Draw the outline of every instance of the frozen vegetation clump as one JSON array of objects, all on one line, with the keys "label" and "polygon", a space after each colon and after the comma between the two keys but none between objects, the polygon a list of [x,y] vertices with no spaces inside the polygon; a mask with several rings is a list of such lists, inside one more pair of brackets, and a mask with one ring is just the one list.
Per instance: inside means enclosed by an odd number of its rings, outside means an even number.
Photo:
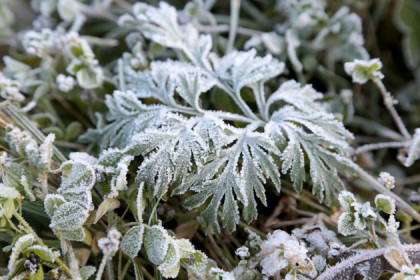
[{"label": "frozen vegetation clump", "polygon": [[[0,0],[0,179],[0,279],[200,279],[227,280],[275,279],[298,280],[325,279],[416,279],[420,277],[420,264],[417,225],[420,221],[419,189],[420,127],[420,70],[419,4],[412,0],[401,0],[396,6],[380,1],[285,0],[281,1],[233,0],[229,1],[199,0],[179,2],[120,0],[95,1],[67,0]],[[404,38],[401,42],[387,38]]]}]

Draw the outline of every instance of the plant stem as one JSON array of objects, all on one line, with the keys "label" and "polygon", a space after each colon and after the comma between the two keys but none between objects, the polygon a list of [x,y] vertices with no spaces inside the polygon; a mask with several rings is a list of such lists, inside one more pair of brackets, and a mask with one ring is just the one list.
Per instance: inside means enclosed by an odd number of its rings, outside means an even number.
[{"label": "plant stem", "polygon": [[[349,279],[353,276],[358,272],[356,265],[365,262],[378,258],[384,255],[391,248],[389,247],[379,249],[375,250],[358,250],[359,253],[353,256],[348,258],[333,266],[328,268],[315,279],[319,280],[330,280]],[[407,253],[410,253],[411,259],[413,263],[417,263],[420,255],[420,244],[412,244],[408,245],[403,245],[395,248],[398,250],[403,250]]]},{"label": "plant stem", "polygon": [[379,143],[367,144],[357,148],[354,152],[354,154],[360,154],[368,151],[373,150],[388,148],[398,148],[407,147],[409,144],[409,142],[381,142],[383,143]]},{"label": "plant stem", "polygon": [[[196,28],[201,32],[208,33],[224,33],[229,32],[230,27],[228,26],[230,25],[224,25],[224,24],[212,26],[210,25],[202,25],[196,24]],[[236,31],[236,33],[241,35],[248,36],[260,35],[264,33],[261,31],[243,27],[237,26]]]},{"label": "plant stem", "polygon": [[400,117],[394,107],[394,100],[389,92],[387,92],[385,87],[383,83],[380,79],[376,78],[372,80],[378,87],[381,93],[384,100],[384,103],[391,115],[399,130],[406,140],[410,140],[411,136]]},{"label": "plant stem", "polygon": [[226,50],[226,54],[231,52],[233,48],[236,35],[236,31],[237,29],[239,16],[240,8],[240,0],[231,0],[230,3],[231,10],[230,13],[231,18],[230,23],[230,27],[228,41]]},{"label": "plant stem", "polygon": [[132,260],[128,260],[125,265],[123,269],[121,274],[119,275],[118,280],[123,280],[132,262]]},{"label": "plant stem", "polygon": [[107,263],[107,259],[109,258],[109,254],[105,254],[107,255],[104,255],[101,262],[95,279],[98,280],[100,280],[102,277],[102,275],[104,271],[105,267]]}]

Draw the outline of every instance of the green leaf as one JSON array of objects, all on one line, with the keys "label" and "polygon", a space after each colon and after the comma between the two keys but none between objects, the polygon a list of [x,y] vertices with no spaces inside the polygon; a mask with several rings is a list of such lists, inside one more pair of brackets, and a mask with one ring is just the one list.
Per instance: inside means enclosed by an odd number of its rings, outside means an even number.
[{"label": "green leaf", "polygon": [[31,234],[27,234],[20,237],[19,238],[16,242],[12,250],[12,252],[9,258],[8,268],[9,272],[9,276],[12,271],[16,270],[16,266],[19,264],[19,260],[18,260],[21,253],[30,246],[32,245],[35,240],[35,237]]},{"label": "green leaf", "polygon": [[51,222],[50,227],[60,230],[71,231],[76,230],[81,227],[86,220],[89,214],[86,209],[79,205],[73,202],[67,202],[60,205],[54,213]]},{"label": "green leaf", "polygon": [[354,213],[354,206],[351,205],[355,202],[356,202],[356,200],[353,194],[354,193],[352,193],[348,191],[342,191],[340,194],[338,199],[343,208],[348,212],[352,213],[353,211]]},{"label": "green leaf", "polygon": [[81,159],[80,161],[72,160],[66,161],[61,165],[60,170],[62,173],[62,181],[58,192],[63,196],[66,201],[71,201],[77,203],[87,209],[93,209],[92,201],[92,197],[91,190],[95,183],[96,179],[95,175],[95,171],[92,165],[84,160]]},{"label": "green leaf", "polygon": [[15,188],[11,187],[9,187],[1,183],[0,184],[0,198],[9,199],[13,199],[17,198],[20,194],[19,193]]},{"label": "green leaf", "polygon": [[390,197],[386,195],[378,194],[375,198],[375,203],[378,208],[379,208],[383,211],[389,214],[394,214],[395,212],[395,204],[394,200]]},{"label": "green leaf", "polygon": [[110,211],[112,211],[120,206],[120,203],[118,199],[112,198],[106,198],[99,206],[95,216],[95,219],[93,223],[95,224],[100,220],[103,215]]},{"label": "green leaf", "polygon": [[69,124],[66,129],[65,135],[65,139],[68,140],[72,140],[78,137],[83,131],[83,127],[80,123],[75,121]]},{"label": "green leaf", "polygon": [[12,186],[13,186],[26,198],[32,201],[35,201],[35,196],[31,188],[33,187],[32,180],[32,175],[27,168],[17,163],[11,162],[6,168],[5,166],[7,182]]},{"label": "green leaf", "polygon": [[143,237],[145,229],[145,225],[138,225],[140,226],[135,226],[130,229],[124,236],[121,242],[121,250],[127,255],[131,258],[135,258],[140,250],[143,243]]},{"label": "green leaf", "polygon": [[54,262],[55,258],[56,258],[56,254],[52,253],[54,252],[46,246],[36,245],[32,245],[34,246],[29,247],[23,252],[24,256],[29,257],[30,253],[32,252],[34,253],[42,259],[49,262]]},{"label": "green leaf", "polygon": [[81,87],[85,89],[91,89],[99,87],[102,83],[103,77],[102,70],[99,68],[89,69],[91,68],[82,68],[77,72],[76,77],[78,82],[80,86]]},{"label": "green leaf", "polygon": [[66,203],[66,201],[62,195],[56,194],[48,194],[45,199],[44,202],[44,206],[45,212],[51,219],[54,215],[54,213],[58,208],[59,206],[65,203]]},{"label": "green leaf", "polygon": [[156,225],[149,228],[146,228],[144,234],[144,240],[143,240],[146,251],[148,258],[153,264],[157,265],[161,264],[164,260],[168,250],[170,238],[165,229],[161,226]]},{"label": "green leaf", "polygon": [[4,202],[3,207],[4,212],[3,214],[5,217],[10,219],[13,215],[14,211],[15,211],[16,207],[14,199],[9,198]]},{"label": "green leaf", "polygon": [[58,233],[64,238],[68,240],[75,241],[82,241],[84,240],[86,235],[84,229],[81,227],[74,230],[59,230]]},{"label": "green leaf", "polygon": [[178,248],[171,243],[168,248],[167,253],[163,261],[158,267],[159,270],[164,277],[169,278],[173,278],[177,277],[180,267],[180,256]]},{"label": "green leaf", "polygon": [[29,279],[32,280],[44,280],[44,273],[42,267],[43,266],[39,266],[38,270],[37,271],[34,275],[29,275]]},{"label": "green leaf", "polygon": [[354,224],[355,223],[355,219],[353,215],[349,213],[345,212],[339,217],[338,224],[338,232],[345,236],[347,236],[353,234],[357,232],[357,229]]}]

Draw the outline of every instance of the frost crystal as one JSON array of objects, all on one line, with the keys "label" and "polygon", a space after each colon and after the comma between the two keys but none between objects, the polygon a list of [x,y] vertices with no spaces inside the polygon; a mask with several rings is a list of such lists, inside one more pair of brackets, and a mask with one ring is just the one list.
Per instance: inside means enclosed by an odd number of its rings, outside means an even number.
[{"label": "frost crystal", "polygon": [[70,76],[66,76],[62,74],[58,74],[56,80],[57,86],[60,91],[67,92],[71,91],[74,87],[75,86],[75,82],[74,78]]},{"label": "frost crystal", "polygon": [[294,265],[298,264],[302,266],[308,266],[306,259],[308,258],[306,254],[307,250],[304,244],[298,241],[296,237],[292,236],[281,230],[277,230],[270,234],[267,235],[267,240],[262,242],[260,254],[258,254],[261,258],[262,273],[269,276],[273,276],[290,265]]},{"label": "frost crystal", "polygon": [[98,246],[102,251],[105,255],[110,255],[118,251],[120,242],[121,234],[119,231],[113,228],[109,230],[106,238],[102,238],[98,240]]},{"label": "frost crystal", "polygon": [[379,59],[375,58],[368,61],[366,60],[361,60],[357,59],[352,62],[347,62],[344,66],[345,70],[348,75],[352,76],[353,82],[357,83],[362,84],[366,83],[369,79],[381,79],[384,77],[380,70],[382,67],[382,63]]}]

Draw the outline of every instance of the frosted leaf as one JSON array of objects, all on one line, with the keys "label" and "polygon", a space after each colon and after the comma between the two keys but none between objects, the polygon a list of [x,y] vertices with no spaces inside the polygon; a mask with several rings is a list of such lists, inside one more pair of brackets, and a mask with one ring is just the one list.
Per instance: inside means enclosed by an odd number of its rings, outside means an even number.
[{"label": "frosted leaf", "polygon": [[121,242],[121,250],[127,255],[131,258],[135,258],[138,254],[141,249],[143,242],[143,236],[145,228],[143,225],[138,225],[140,226],[135,226],[130,229],[124,236]]},{"label": "frosted leaf", "polygon": [[368,61],[366,60],[361,60],[357,59],[352,62],[347,62],[344,66],[345,70],[348,75],[352,76],[353,82],[357,83],[362,84],[366,83],[369,79],[381,79],[384,77],[380,70],[382,68],[382,64],[380,60],[376,58],[377,59],[372,59]]},{"label": "frosted leaf", "polygon": [[120,206],[120,203],[118,199],[112,198],[106,198],[99,206],[95,216],[94,224],[98,222],[102,217],[104,215],[108,212],[114,210]]},{"label": "frosted leaf", "polygon": [[58,207],[53,216],[51,220],[50,227],[55,229],[71,231],[80,228],[86,220],[89,214],[87,210],[83,207],[76,203],[72,202],[66,202]]},{"label": "frosted leaf", "polygon": [[[283,161],[282,171],[286,172],[290,169],[290,174],[296,191],[300,192],[303,182],[306,177],[303,152],[306,154],[309,160],[310,173],[313,184],[313,193],[317,195],[319,200],[322,201],[325,195],[327,204],[331,204],[336,197],[335,190],[340,190],[344,188],[343,184],[337,173],[338,170],[343,173],[352,173],[355,167],[353,162],[341,153],[347,154],[348,145],[344,140],[348,133],[340,123],[324,113],[320,113],[302,118],[304,115],[290,107],[284,107],[273,114],[270,121],[266,126],[266,130],[270,136],[276,141],[279,147],[283,152],[281,157]],[[296,126],[293,122],[301,123],[316,132],[320,136],[307,133],[301,128]],[[328,135],[332,133],[340,138],[332,139]],[[321,146],[329,147],[329,150],[321,148]],[[319,115],[320,122],[315,121]],[[312,128],[311,119],[315,122]],[[336,153],[332,152],[331,149],[335,149]],[[319,126],[323,121],[323,125]],[[287,136],[288,141],[285,140]]]},{"label": "frosted leaf", "polygon": [[416,280],[420,278],[420,264],[416,264],[413,266],[409,266],[405,264],[403,264],[400,269],[400,271],[399,273],[395,273],[390,279],[391,280]]},{"label": "frosted leaf", "polygon": [[146,201],[144,193],[144,182],[140,182],[138,190],[137,198],[136,203],[137,217],[140,223],[144,222],[143,221],[143,213],[146,206]]},{"label": "frosted leaf", "polygon": [[201,93],[209,90],[215,83],[215,81],[206,77],[203,77],[199,70],[194,73],[181,73],[176,76],[176,81],[177,87],[176,89],[180,96],[192,107],[197,110],[200,110],[199,98]]},{"label": "frosted leaf", "polygon": [[387,232],[393,234],[397,233],[397,231],[399,227],[400,223],[396,221],[395,217],[394,215],[390,215],[388,221],[389,222],[385,225],[386,229]]},{"label": "frosted leaf", "polygon": [[93,266],[85,266],[80,268],[80,274],[82,278],[82,280],[87,280],[96,272],[96,268]]},{"label": "frosted leaf", "polygon": [[145,229],[143,242],[145,247],[148,258],[153,264],[157,265],[162,264],[164,260],[168,250],[170,238],[166,231],[163,227],[156,225]]},{"label": "frosted leaf", "polygon": [[212,269],[211,267],[209,274],[216,277],[216,279],[221,280],[235,280],[235,276],[231,272],[227,272],[219,268],[217,268],[213,267]]},{"label": "frosted leaf", "polygon": [[45,199],[44,202],[44,207],[45,211],[50,218],[54,217],[54,213],[60,205],[61,205],[67,202],[66,201],[62,195],[56,194],[48,194]]},{"label": "frosted leaf", "polygon": [[36,199],[36,198],[31,188],[32,186],[32,178],[29,176],[27,179],[26,175],[22,175],[19,181],[19,185],[22,187],[21,192],[23,192],[26,198],[31,201],[35,201]]},{"label": "frosted leaf", "polygon": [[132,136],[141,132],[150,126],[159,124],[162,117],[168,110],[158,105],[147,106],[140,102],[134,93],[129,91],[127,92],[114,91],[113,96],[107,95],[105,102],[108,108],[107,120],[113,122],[105,127],[100,126],[94,130],[90,129],[79,138],[82,142],[97,143],[102,149],[109,146],[116,147],[126,147],[131,140]]},{"label": "frosted leaf", "polygon": [[281,54],[285,47],[285,43],[284,38],[283,38],[276,33],[274,32],[268,32],[260,35],[254,35],[245,43],[244,48],[246,49],[255,48],[262,44],[265,46],[270,53],[277,55]]},{"label": "frosted leaf", "polygon": [[65,162],[61,165],[60,169],[62,173],[62,181],[60,187],[58,191],[67,201],[71,201],[77,203],[83,207],[87,209],[93,209],[92,201],[92,197],[91,190],[95,183],[96,177],[94,168],[90,164],[86,162],[73,160],[70,160]]},{"label": "frosted leaf", "polygon": [[292,64],[296,72],[302,72],[303,66],[299,59],[297,55],[296,49],[300,46],[301,43],[299,39],[295,33],[291,30],[287,30],[285,36],[285,40],[287,44],[287,53]]},{"label": "frosted leaf", "polygon": [[50,133],[45,139],[42,145],[40,145],[39,150],[40,156],[39,154],[38,167],[43,169],[47,172],[51,171],[51,159],[53,155],[53,143],[55,139],[55,134]]},{"label": "frosted leaf", "polygon": [[380,194],[378,194],[375,198],[375,205],[379,208],[385,212],[389,214],[394,214],[395,212],[395,200],[390,197],[386,195]]},{"label": "frosted leaf", "polygon": [[[142,3],[136,3],[133,7],[133,13],[137,21],[138,27],[146,37],[164,46],[175,48],[181,48],[183,35],[177,21],[176,9],[164,2],[160,2],[158,8]],[[124,24],[124,21],[120,19],[120,24]]]},{"label": "frosted leaf", "polygon": [[82,241],[84,240],[86,235],[85,234],[84,229],[81,227],[78,228],[74,230],[58,230],[59,235],[64,238],[68,240],[75,241]]},{"label": "frosted leaf", "polygon": [[271,55],[267,55],[264,57],[260,57],[256,56],[256,49],[251,49],[251,50],[244,52],[233,51],[223,57],[214,65],[215,71],[219,79],[231,86],[234,92],[239,94],[240,89],[245,86],[261,81],[265,81],[278,75],[284,71],[284,64],[274,59]]},{"label": "frosted leaf", "polygon": [[14,245],[12,252],[9,258],[8,267],[9,273],[15,270],[15,266],[17,263],[20,254],[31,245],[35,241],[35,237],[31,234],[27,234],[20,237],[19,238]]},{"label": "frosted leaf", "polygon": [[10,124],[6,126],[6,140],[9,144],[12,151],[22,157],[27,159],[30,166],[38,168],[43,172],[49,171],[50,166],[50,162],[52,155],[52,143],[54,140],[54,136],[52,135],[46,138],[44,143],[40,147],[29,132],[20,130],[18,127]]},{"label": "frosted leaf", "polygon": [[[184,258],[188,259],[189,258],[193,255],[197,255],[198,252],[198,254],[202,253],[194,249],[194,247],[189,240],[185,239],[174,239],[173,242],[172,242],[179,252],[180,258]],[[200,260],[196,259],[195,261],[199,262]]]},{"label": "frosted leaf", "polygon": [[408,153],[407,157],[404,162],[404,165],[407,167],[411,166],[416,160],[420,158],[420,128],[418,128],[416,129],[411,141],[410,140],[410,145],[408,149]]},{"label": "frosted leaf", "polygon": [[137,135],[134,139],[133,144],[133,149],[144,155],[150,154],[143,162],[139,168],[137,179],[139,181],[144,181],[146,186],[146,193],[154,187],[153,194],[159,197],[165,193],[170,182],[180,182],[185,174],[192,169],[193,166],[201,166],[207,149],[205,143],[193,128],[197,123],[197,119],[192,119],[188,122],[182,118],[173,116],[174,125],[163,129],[148,129],[145,133]]},{"label": "frosted leaf", "polygon": [[351,214],[346,212],[342,214],[341,214],[338,221],[338,225],[337,229],[339,233],[345,236],[347,236],[356,233],[357,229],[354,224],[355,222],[354,216]]},{"label": "frosted leaf", "polygon": [[400,251],[396,248],[392,248],[392,247],[388,249],[384,255],[384,256],[389,263],[396,269],[398,270],[402,270],[402,267],[405,266],[405,260],[403,256]]},{"label": "frosted leaf", "polygon": [[315,255],[312,259],[312,261],[314,265],[314,267],[319,273],[323,271],[327,266],[327,264],[326,260],[323,256],[319,255]]},{"label": "frosted leaf", "polygon": [[353,212],[353,208],[352,204],[357,201],[356,200],[353,194],[354,193],[352,193],[348,191],[342,191],[339,195],[338,199],[342,207],[348,212]]},{"label": "frosted leaf", "polygon": [[86,68],[79,70],[76,75],[77,81],[80,86],[81,87],[85,89],[93,89],[98,87],[102,84],[103,80],[103,73],[102,68],[98,67],[96,67],[92,69]]},{"label": "frosted leaf", "polygon": [[77,0],[58,0],[57,9],[57,11],[61,18],[65,21],[69,22],[73,21],[79,12],[79,4]]},{"label": "frosted leaf", "polygon": [[6,186],[2,183],[0,183],[0,198],[13,199],[17,198],[20,194],[19,193],[15,188]]},{"label": "frosted leaf", "polygon": [[[310,173],[313,184],[313,192],[321,201],[326,195],[326,203],[330,204],[336,196],[334,191],[343,189],[343,184],[336,171],[343,173],[352,173],[355,167],[354,163],[347,157],[349,146],[346,139],[352,139],[352,134],[345,129],[342,123],[336,120],[333,115],[326,112],[315,100],[319,98],[319,94],[309,86],[302,87],[294,81],[285,82],[267,101],[264,115],[269,116],[271,108],[280,100],[289,104],[274,112],[266,125],[265,130],[274,141],[282,152],[282,171],[290,173],[296,191],[300,191],[307,174],[304,168],[305,153],[309,161]],[[327,146],[329,150],[321,148]]]},{"label": "frosted leaf", "polygon": [[33,252],[42,259],[49,262],[54,262],[57,257],[59,256],[59,252],[54,252],[46,246],[36,245],[34,245],[29,247],[22,253],[27,257],[29,256],[31,252]]},{"label": "frosted leaf", "polygon": [[161,272],[163,277],[169,278],[173,278],[177,277],[180,267],[180,256],[178,248],[174,245],[170,243],[165,257],[162,263],[158,266],[159,271]]},{"label": "frosted leaf", "polygon": [[105,197],[112,198],[118,196],[118,192],[127,189],[127,179],[128,167],[134,157],[130,155],[126,155],[121,151],[117,149],[109,149],[102,154],[98,160],[98,165],[102,167],[110,181],[110,192]]}]

